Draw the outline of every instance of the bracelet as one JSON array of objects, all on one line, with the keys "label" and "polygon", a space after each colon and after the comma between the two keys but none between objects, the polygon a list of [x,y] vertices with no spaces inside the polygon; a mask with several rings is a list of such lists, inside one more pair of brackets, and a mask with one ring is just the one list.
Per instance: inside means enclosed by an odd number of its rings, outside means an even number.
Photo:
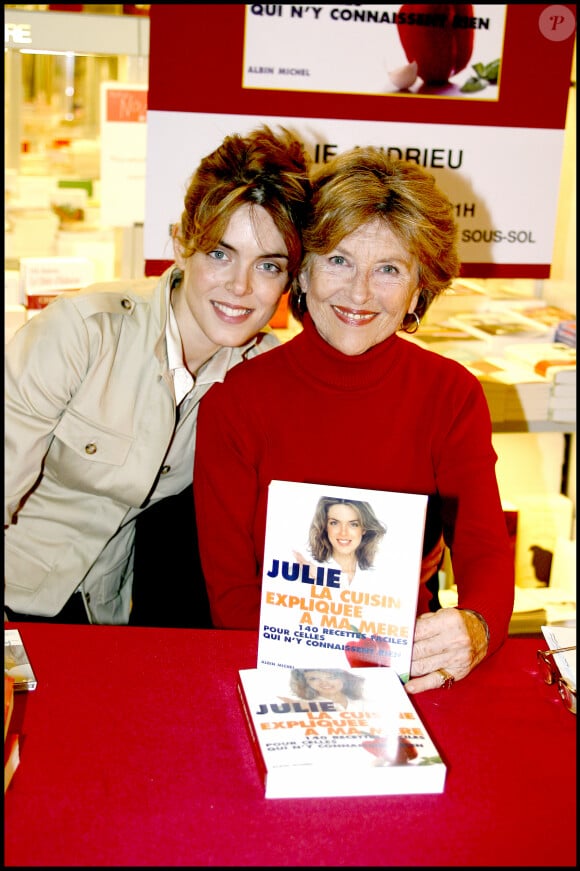
[{"label": "bracelet", "polygon": [[490,633],[489,628],[487,622],[483,616],[478,612],[471,609],[462,609],[464,612],[469,613],[479,619],[483,626],[485,630],[487,643],[489,644],[490,637]]}]

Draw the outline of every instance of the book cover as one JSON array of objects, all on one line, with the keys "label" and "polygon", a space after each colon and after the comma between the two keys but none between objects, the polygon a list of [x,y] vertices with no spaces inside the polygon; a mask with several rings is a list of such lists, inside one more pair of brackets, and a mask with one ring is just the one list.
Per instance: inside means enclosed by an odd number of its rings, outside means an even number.
[{"label": "book cover", "polygon": [[14,678],[5,673],[5,693],[4,700],[5,704],[4,711],[4,735],[6,739],[14,705]]},{"label": "book cover", "polygon": [[551,383],[550,400],[564,398],[569,398],[575,405],[576,391],[576,387],[575,383],[569,383],[556,381]]},{"label": "book cover", "polygon": [[500,350],[507,344],[519,341],[531,343],[536,342],[547,342],[553,337],[553,331],[540,322],[525,317],[514,311],[495,310],[466,313],[460,313],[449,319],[449,323],[471,333],[478,338],[487,342],[495,350]]},{"label": "book cover", "polygon": [[559,306],[544,304],[545,305],[537,304],[520,309],[520,313],[526,317],[539,322],[551,329],[551,340],[554,341],[557,327],[563,322],[575,321],[575,314]]},{"label": "book cover", "polygon": [[5,672],[14,678],[14,692],[35,690],[37,686],[37,680],[21,637],[19,629],[5,629]]},{"label": "book cover", "polygon": [[570,407],[562,408],[556,407],[548,409],[548,420],[558,423],[566,424],[567,423],[575,423],[577,416],[576,407]]},{"label": "book cover", "polygon": [[272,481],[269,487],[262,586],[258,654],[258,668],[282,667],[288,669],[316,661],[325,666],[385,665],[394,668],[404,682],[408,678],[416,613],[427,502],[428,496],[318,484]]},{"label": "book cover", "polygon": [[238,692],[258,768],[264,784],[266,798],[285,798],[440,793],[444,790],[446,766],[394,670],[390,668],[319,669],[315,667],[272,671],[260,669],[239,670]]},{"label": "book cover", "polygon": [[5,767],[5,793],[7,789],[20,762],[19,736],[15,733],[9,733],[5,739],[4,755]]},{"label": "book cover", "polygon": [[551,342],[547,343],[533,343],[509,344],[504,347],[503,352],[506,357],[528,366],[537,374],[544,376],[556,383],[565,382],[576,382],[576,349],[560,342]]},{"label": "book cover", "polygon": [[488,357],[469,364],[468,368],[474,373],[482,385],[490,410],[492,420],[519,421],[531,420],[535,421],[548,420],[548,407],[551,385],[549,380],[533,371],[530,367],[504,356]]},{"label": "book cover", "polygon": [[576,319],[573,320],[561,321],[556,328],[555,333],[554,340],[576,349],[577,341]]},{"label": "book cover", "polygon": [[462,363],[468,364],[472,361],[484,356],[489,350],[488,344],[467,331],[451,325],[447,321],[433,322],[422,322],[417,332],[412,334],[400,333],[402,337],[424,348]]},{"label": "book cover", "polygon": [[565,650],[560,653],[554,654],[554,661],[561,675],[569,681],[575,687],[577,686],[576,671],[576,627],[566,627],[560,626],[542,625],[541,630],[548,648],[554,650],[574,646],[574,650]]}]

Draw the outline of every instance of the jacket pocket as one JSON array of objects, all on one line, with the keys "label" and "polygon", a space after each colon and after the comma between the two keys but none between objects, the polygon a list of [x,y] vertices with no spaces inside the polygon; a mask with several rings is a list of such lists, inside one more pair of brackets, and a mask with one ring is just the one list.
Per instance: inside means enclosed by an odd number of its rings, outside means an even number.
[{"label": "jacket pocket", "polygon": [[[125,463],[133,444],[133,438],[106,428],[99,424],[81,417],[69,410],[63,416],[54,431],[54,441],[51,450],[59,451],[58,442],[77,457],[91,463],[103,463],[116,466],[120,466]],[[60,448],[60,452],[66,454],[66,450]]]}]

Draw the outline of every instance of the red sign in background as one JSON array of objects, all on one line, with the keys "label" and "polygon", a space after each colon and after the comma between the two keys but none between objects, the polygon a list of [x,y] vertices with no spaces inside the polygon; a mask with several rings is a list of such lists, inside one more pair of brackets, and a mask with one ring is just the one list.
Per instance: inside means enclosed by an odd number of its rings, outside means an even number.
[{"label": "red sign in background", "polygon": [[[503,49],[500,99],[494,103],[440,98],[419,100],[416,95],[360,95],[243,89],[242,83],[245,13],[244,4],[157,5],[151,6],[149,110],[233,113],[247,115],[276,115],[380,121],[563,129],[565,125],[574,39],[571,35],[562,40],[548,38],[539,26],[541,9],[566,9],[575,17],[575,4],[553,7],[538,4],[506,5],[505,41]],[[360,47],[353,46],[353,57]]]},{"label": "red sign in background", "polygon": [[[501,147],[494,147],[493,128],[510,129],[517,138],[521,134],[521,150],[529,157],[530,138],[525,131],[563,131],[565,127],[576,22],[574,5],[509,4],[505,6],[505,27],[501,58],[501,83],[496,100],[459,99],[442,95],[427,98],[411,93],[361,94],[243,88],[243,79],[246,6],[242,4],[151,5],[149,108],[150,112],[235,115],[260,117],[277,116],[409,124],[416,130],[422,125],[444,125],[477,133],[478,127],[488,141],[481,159],[501,170]],[[518,278],[547,278],[550,273],[549,256],[541,263],[524,262],[515,250],[510,263],[498,263],[481,256],[481,262],[464,262],[464,276]],[[529,182],[530,191],[549,160],[555,180],[562,157],[557,148],[547,153],[538,153]],[[146,260],[146,274],[157,275],[170,261]],[[504,183],[499,174],[493,196],[509,197],[509,178]],[[544,201],[542,223],[553,229],[556,217]],[[287,14],[288,6],[261,6],[275,14]],[[352,58],[345,58],[345,63],[356,62],[356,55],[365,48],[353,42]],[[335,9],[353,8],[345,3]],[[148,162],[156,159],[149,154]]]},{"label": "red sign in background", "polygon": [[148,96],[146,91],[137,91],[133,89],[115,89],[108,90],[107,95],[107,121],[112,122],[132,122],[146,122],[147,104]]}]

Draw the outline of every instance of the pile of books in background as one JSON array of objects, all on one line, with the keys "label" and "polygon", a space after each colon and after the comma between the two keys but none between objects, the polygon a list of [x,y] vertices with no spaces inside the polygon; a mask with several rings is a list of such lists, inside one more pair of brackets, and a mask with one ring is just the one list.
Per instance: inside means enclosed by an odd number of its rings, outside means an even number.
[{"label": "pile of books in background", "polygon": [[555,341],[565,344],[576,349],[576,319],[573,320],[566,320],[559,323],[555,332]]},{"label": "pile of books in background", "polygon": [[[505,351],[506,357],[522,363],[537,376],[543,378],[549,386],[547,401],[547,419],[556,422],[564,423],[576,421],[576,348],[559,342],[553,342],[539,345],[522,343],[506,346]],[[528,418],[537,420],[542,418]]]},{"label": "pile of books in background", "polygon": [[[489,406],[492,423],[524,425],[529,422],[573,423],[576,419],[576,319],[573,313],[555,306],[538,304],[537,301],[487,300],[486,307],[471,311],[458,310],[456,297],[450,309],[448,300],[436,301],[416,333],[408,338],[422,346],[458,361],[475,374],[482,385]],[[439,311],[442,315],[439,320],[434,319]]]}]

